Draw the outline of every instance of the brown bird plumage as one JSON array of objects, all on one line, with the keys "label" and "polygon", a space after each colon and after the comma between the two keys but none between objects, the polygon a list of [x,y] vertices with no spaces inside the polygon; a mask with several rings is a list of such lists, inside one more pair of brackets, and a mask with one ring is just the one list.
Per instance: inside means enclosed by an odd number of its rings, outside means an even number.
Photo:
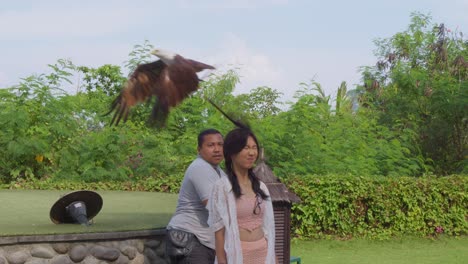
[{"label": "brown bird plumage", "polygon": [[163,126],[169,113],[170,108],[176,106],[192,93],[198,89],[199,79],[196,73],[206,69],[214,69],[214,67],[200,62],[185,58],[177,54],[162,50],[153,50],[151,53],[161,59],[154,62],[139,65],[134,71],[118,96],[113,102],[109,113],[115,111],[111,124],[118,125],[122,118],[124,122],[127,120],[130,108],[141,102],[148,101],[152,96],[156,97],[156,102],[152,110],[151,121],[158,126]]}]

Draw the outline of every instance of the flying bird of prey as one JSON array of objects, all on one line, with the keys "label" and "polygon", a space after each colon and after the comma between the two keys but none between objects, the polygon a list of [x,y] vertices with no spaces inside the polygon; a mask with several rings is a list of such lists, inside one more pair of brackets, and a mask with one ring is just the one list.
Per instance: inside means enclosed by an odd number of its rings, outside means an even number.
[{"label": "flying bird of prey", "polygon": [[124,122],[127,120],[130,109],[137,104],[149,100],[154,96],[156,100],[152,110],[151,119],[152,123],[161,126],[165,124],[170,108],[176,106],[180,103],[193,92],[197,90],[200,80],[196,73],[208,69],[215,69],[214,67],[201,62],[185,58],[180,55],[161,49],[155,49],[150,53],[160,58],[159,60],[149,63],[139,65],[130,76],[119,95],[112,102],[111,109],[107,114],[115,111],[111,124],[118,125],[122,118]]}]

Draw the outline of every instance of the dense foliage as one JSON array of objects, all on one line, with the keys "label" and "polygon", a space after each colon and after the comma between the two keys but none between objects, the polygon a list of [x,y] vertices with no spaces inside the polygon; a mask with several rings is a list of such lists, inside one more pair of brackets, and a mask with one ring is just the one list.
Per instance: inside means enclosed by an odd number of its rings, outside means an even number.
[{"label": "dense foliage", "polygon": [[292,229],[294,234],[300,237],[313,238],[339,237],[344,238],[358,237],[385,238],[402,235],[429,236],[434,236],[442,234],[455,235],[468,235],[468,177],[464,176],[437,177],[354,177],[332,176],[310,176],[288,178],[287,185],[301,197],[302,203],[294,205],[292,209]]}]

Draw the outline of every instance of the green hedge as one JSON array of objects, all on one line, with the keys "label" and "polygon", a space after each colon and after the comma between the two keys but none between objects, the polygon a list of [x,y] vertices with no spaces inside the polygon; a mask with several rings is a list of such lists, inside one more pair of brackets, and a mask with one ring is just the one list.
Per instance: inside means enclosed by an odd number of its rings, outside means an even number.
[{"label": "green hedge", "polygon": [[[426,177],[419,178],[409,177],[366,177],[344,176],[310,176],[290,177],[282,181],[302,199],[302,203],[292,205],[292,235],[303,238],[332,238],[347,239],[355,237],[364,237],[382,239],[400,235],[435,236],[442,234],[453,235],[466,235],[468,230],[468,176]],[[175,175],[170,177],[163,176],[149,178],[137,181],[121,182],[107,182],[89,183],[83,182],[42,180],[28,181],[19,181],[0,187],[14,189],[44,189],[75,190],[79,189],[102,190],[151,191],[178,193],[183,175]]]},{"label": "green hedge", "polygon": [[384,238],[401,235],[432,236],[444,233],[450,235],[463,235],[468,233],[468,176],[430,177],[417,178],[411,177],[354,177],[332,176],[308,176],[304,177],[291,177],[285,181],[289,188],[297,194],[302,199],[302,203],[292,205],[292,229],[293,235],[306,238],[315,238],[338,237],[342,238],[361,237]]},{"label": "green hedge", "polygon": [[97,191],[99,190],[122,191],[142,191],[157,192],[178,193],[183,175],[175,175],[173,176],[166,176],[150,177],[143,180],[131,181],[109,181],[95,182],[75,181],[53,180],[49,179],[43,180],[21,180],[7,184],[0,185],[0,189],[20,189],[43,190],[93,190]]}]

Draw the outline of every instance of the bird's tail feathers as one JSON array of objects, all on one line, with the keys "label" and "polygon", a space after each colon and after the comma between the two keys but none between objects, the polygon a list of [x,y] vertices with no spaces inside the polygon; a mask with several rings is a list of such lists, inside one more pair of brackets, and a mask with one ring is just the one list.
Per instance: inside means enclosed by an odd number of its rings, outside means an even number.
[{"label": "bird's tail feathers", "polygon": [[102,115],[104,117],[108,115],[115,110],[120,103],[122,95],[119,95],[119,96],[115,98],[112,102],[110,106],[109,111]]},{"label": "bird's tail feathers", "polygon": [[117,126],[123,117],[125,123],[127,119],[129,111],[128,110],[123,104],[122,106],[122,96],[121,94],[113,100],[111,104],[110,108],[108,112],[102,115],[103,117],[108,115],[114,111],[116,111],[115,112],[112,119],[110,123],[110,126],[114,125]]},{"label": "bird's tail feathers", "polygon": [[167,118],[168,118],[169,111],[169,107],[167,103],[167,102],[156,99],[157,100],[153,107],[150,120],[149,119],[149,123],[151,126],[161,128],[165,126]]}]

